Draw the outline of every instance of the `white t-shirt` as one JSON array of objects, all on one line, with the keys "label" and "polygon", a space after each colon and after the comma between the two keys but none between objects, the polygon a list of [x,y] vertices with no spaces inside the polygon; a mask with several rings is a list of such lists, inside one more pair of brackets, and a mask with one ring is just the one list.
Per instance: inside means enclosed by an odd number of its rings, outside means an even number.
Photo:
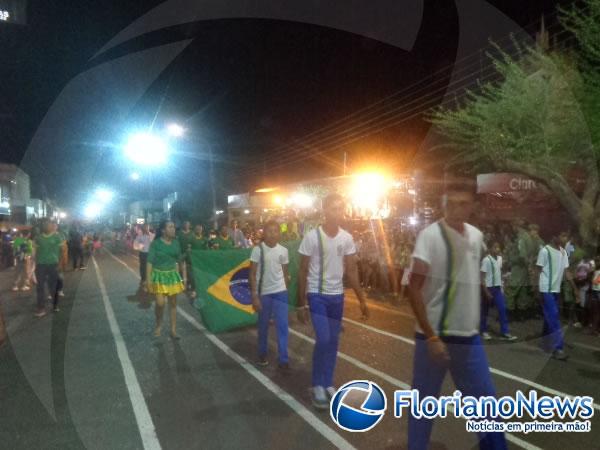
[{"label": "white t-shirt", "polygon": [[[288,249],[279,244],[272,248],[262,242],[260,245],[253,248],[250,258],[251,261],[257,264],[256,283],[261,295],[271,294],[286,291],[286,288],[282,266],[289,263]],[[262,258],[264,262],[264,271],[261,266],[261,248],[263,253]],[[261,272],[262,274],[262,287],[260,287]]]},{"label": "white t-shirt", "polygon": [[331,295],[343,294],[344,257],[356,253],[355,245],[351,234],[340,228],[336,236],[332,238],[327,235],[320,226],[316,229],[311,231],[305,235],[299,248],[299,253],[310,257],[307,285],[307,293],[313,293]]},{"label": "white t-shirt", "polygon": [[485,283],[486,287],[502,287],[502,272],[501,272],[503,261],[501,255],[496,258],[488,254],[481,262],[481,272],[485,273]]},{"label": "white t-shirt", "polygon": [[[412,258],[421,260],[430,267],[422,289],[428,321],[439,336],[462,336],[469,337],[479,333],[481,300],[480,264],[483,247],[483,233],[475,227],[465,223],[463,236],[442,220],[432,224],[422,230],[417,238]],[[417,332],[422,332],[417,322]]]},{"label": "white t-shirt", "polygon": [[546,245],[539,250],[537,261],[537,266],[542,268],[539,278],[539,289],[541,293],[560,293],[564,273],[565,269],[569,267],[569,262],[567,253],[565,249],[561,248],[558,250],[548,245]]}]

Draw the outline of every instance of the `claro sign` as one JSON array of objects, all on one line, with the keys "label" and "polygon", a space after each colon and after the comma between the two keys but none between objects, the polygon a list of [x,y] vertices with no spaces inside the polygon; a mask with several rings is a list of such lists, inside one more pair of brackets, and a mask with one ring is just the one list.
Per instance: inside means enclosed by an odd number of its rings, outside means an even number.
[{"label": "claro sign", "polygon": [[479,174],[477,177],[477,192],[481,194],[490,193],[501,193],[527,191],[531,192],[533,191],[546,192],[545,187],[532,179],[515,173],[492,173],[488,174]]}]

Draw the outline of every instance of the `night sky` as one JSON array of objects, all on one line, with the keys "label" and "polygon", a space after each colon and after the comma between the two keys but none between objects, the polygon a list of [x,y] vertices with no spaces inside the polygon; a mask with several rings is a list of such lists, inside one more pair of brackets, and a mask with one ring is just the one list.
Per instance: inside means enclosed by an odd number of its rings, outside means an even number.
[{"label": "night sky", "polygon": [[[454,1],[424,1],[423,15],[412,48],[406,50],[344,31],[294,22],[258,19],[233,19],[206,21],[168,27],[127,41],[93,58],[104,45],[132,22],[162,2],[150,0],[72,0],[29,1],[27,26],[0,24],[0,152],[2,161],[24,165],[32,177],[33,196],[49,195],[63,205],[75,207],[94,186],[101,184],[115,188],[126,201],[193,187],[202,195],[209,195],[207,149],[213,151],[220,204],[225,194],[283,182],[342,174],[343,153],[347,151],[349,170],[377,163],[395,171],[434,167],[439,158],[429,158],[424,150],[432,141],[429,125],[422,116],[427,107],[433,107],[458,85],[448,85],[456,57],[461,29]],[[123,74],[110,74],[101,81],[104,92],[91,92],[88,100],[78,103],[79,124],[65,114],[65,126],[80,128],[76,135],[62,134],[59,120],[46,149],[37,141],[31,151],[30,143],[52,105],[71,80],[110,62],[144,50],[188,40],[188,44],[157,77],[118,121],[115,116],[87,118],[82,112],[93,108],[95,100],[115,94],[110,90],[111,76],[118,78]],[[152,126],[159,130],[172,121],[183,123],[189,129],[167,169],[145,174],[141,183],[127,180],[132,167],[123,161],[119,148],[129,131]],[[555,1],[506,0],[489,2],[533,37],[543,12],[551,29],[555,26]],[[471,83],[488,72],[485,54],[471,59],[465,83]],[[358,115],[336,129],[332,124],[400,90],[401,94],[381,104],[369,117]],[[306,158],[307,152],[328,150],[324,155]],[[486,39],[471,45],[476,49],[487,49]],[[332,127],[319,134],[307,136],[327,126]],[[376,112],[389,114],[377,119]]]}]

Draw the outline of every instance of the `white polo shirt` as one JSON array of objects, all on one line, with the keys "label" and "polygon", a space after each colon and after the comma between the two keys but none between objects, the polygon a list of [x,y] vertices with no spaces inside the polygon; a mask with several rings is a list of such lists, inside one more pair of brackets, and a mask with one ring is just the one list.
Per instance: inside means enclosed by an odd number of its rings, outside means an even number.
[{"label": "white polo shirt", "polygon": [[488,255],[484,257],[481,263],[481,272],[485,273],[485,283],[486,287],[502,287],[502,270],[501,272],[503,261],[502,256],[498,256],[495,259],[492,255]]},{"label": "white polo shirt", "polygon": [[[461,234],[446,224],[443,219],[423,229],[417,237],[412,258],[421,260],[430,267],[422,290],[428,321],[437,334],[443,336],[460,336],[469,337],[479,333],[480,317],[480,264],[483,246],[483,233],[471,224],[464,223],[464,234]],[[417,332],[423,332],[417,323]]]},{"label": "white polo shirt", "polygon": [[[279,244],[274,247],[270,247],[262,242],[259,246],[254,247],[251,253],[250,260],[258,265],[257,267],[256,280],[260,295],[266,295],[286,291],[286,287],[282,265],[289,264],[289,260],[288,249]],[[261,276],[262,278],[262,286],[261,283]]]},{"label": "white polo shirt", "polygon": [[343,294],[344,257],[357,253],[352,235],[339,227],[336,237],[330,237],[323,231],[321,225],[319,227],[307,233],[304,237],[299,248],[299,253],[310,257],[307,285],[307,292],[312,293],[330,295],[334,295]]},{"label": "white polo shirt", "polygon": [[537,266],[541,267],[541,270],[539,278],[539,289],[541,293],[560,293],[564,273],[565,269],[569,267],[569,262],[567,253],[565,249],[561,248],[558,250],[548,245],[546,245],[539,250],[537,261]]}]

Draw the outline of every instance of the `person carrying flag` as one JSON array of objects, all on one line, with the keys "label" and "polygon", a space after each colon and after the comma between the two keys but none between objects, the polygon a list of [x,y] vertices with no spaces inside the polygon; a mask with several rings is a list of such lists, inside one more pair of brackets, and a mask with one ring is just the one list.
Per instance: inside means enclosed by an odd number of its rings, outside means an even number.
[{"label": "person carrying flag", "polygon": [[[410,303],[417,320],[413,369],[413,388],[419,391],[421,398],[428,396],[438,397],[447,371],[451,373],[454,383],[464,396],[495,396],[495,390],[490,373],[489,366],[479,333],[481,300],[481,286],[480,265],[483,246],[483,233],[467,222],[473,211],[475,187],[473,181],[449,178],[445,179],[443,199],[444,217],[423,229],[418,235],[413,253],[409,279]],[[422,418],[417,419],[411,414],[408,418],[408,450],[427,450],[434,420]],[[480,433],[480,450],[505,450],[507,446],[504,433]]]},{"label": "person carrying flag", "polygon": [[312,401],[315,408],[326,410],[329,406],[329,402],[336,391],[333,382],[344,303],[344,291],[343,278],[346,273],[349,286],[353,289],[359,301],[364,320],[368,318],[369,312],[364,294],[360,286],[357,269],[355,245],[351,234],[340,228],[344,215],[344,201],[340,194],[330,194],[323,201],[323,211],[325,218],[324,224],[305,234],[299,249],[301,257],[298,279],[298,318],[303,323],[307,323],[307,310],[310,310],[312,323],[315,331],[316,341],[313,353],[312,382]]},{"label": "person carrying flag", "polygon": [[251,263],[249,279],[252,295],[252,304],[254,309],[258,314],[258,366],[268,366],[267,351],[268,328],[271,316],[274,316],[276,325],[279,359],[279,368],[285,371],[289,369],[288,352],[287,348],[288,338],[288,287],[290,278],[288,271],[289,258],[287,249],[279,244],[280,232],[278,224],[274,221],[270,221],[265,224],[263,242],[253,248],[250,258]]}]

